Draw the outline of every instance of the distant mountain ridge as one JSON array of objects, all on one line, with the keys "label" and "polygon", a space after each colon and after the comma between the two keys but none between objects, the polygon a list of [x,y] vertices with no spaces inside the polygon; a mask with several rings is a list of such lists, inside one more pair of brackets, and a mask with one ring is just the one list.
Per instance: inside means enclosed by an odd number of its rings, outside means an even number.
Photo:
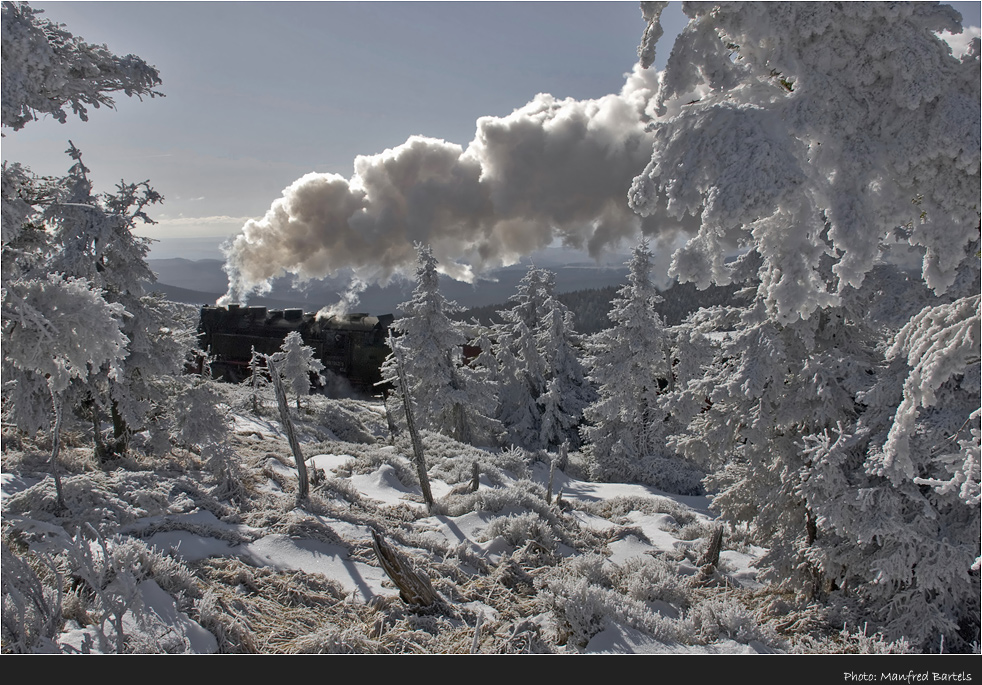
[{"label": "distant mountain ridge", "polygon": [[[590,334],[610,327],[611,323],[607,315],[616,292],[626,283],[628,267],[599,266],[590,262],[559,264],[561,254],[553,253],[536,261],[536,265],[555,271],[558,297],[573,312],[577,332]],[[149,289],[160,292],[172,301],[197,305],[212,305],[227,291],[227,277],[223,270],[224,261],[211,259],[195,260],[171,258],[147,261],[159,280]],[[465,309],[454,317],[466,321],[475,319],[486,325],[500,320],[496,312],[507,308],[507,300],[515,294],[518,284],[527,272],[527,262],[500,269],[494,273],[496,280],[467,284],[447,278],[441,279],[441,293]],[[298,307],[314,312],[338,302],[348,283],[340,278],[312,282],[299,289],[293,287],[291,278],[275,279],[271,292],[264,296],[251,296],[249,304],[279,309]],[[699,292],[693,284],[675,284],[662,292],[664,301],[656,307],[668,325],[676,325],[697,308],[730,303],[738,286],[714,287]],[[383,287],[370,285],[351,309],[372,314],[399,313],[399,305],[411,298],[413,282],[401,281]]]},{"label": "distant mountain ridge", "polygon": [[[162,292],[175,301],[193,304],[212,304],[227,291],[228,282],[221,260],[191,260],[180,258],[147,261],[159,281],[150,288]],[[295,289],[292,277],[275,279],[271,291],[262,297],[250,297],[249,304],[282,307],[301,307],[308,311],[315,311],[338,302],[350,283],[344,278],[333,278],[311,281]],[[515,293],[518,284],[527,272],[527,262],[494,271],[494,280],[484,280],[469,284],[446,278],[441,279],[441,293],[467,309],[505,301]],[[557,292],[567,292],[623,284],[627,274],[627,267],[601,266],[588,262],[569,264],[545,264],[551,260],[540,258],[535,264],[556,272]],[[363,291],[354,307],[358,311],[373,313],[397,313],[400,304],[410,299],[414,285],[411,281],[400,280],[383,287],[374,284]],[[553,261],[559,261],[559,254],[551,256]]]},{"label": "distant mountain ridge", "polygon": [[[690,314],[699,308],[733,304],[736,293],[742,287],[738,285],[722,286],[712,286],[700,292],[693,283],[676,284],[661,292],[663,301],[654,307],[668,326],[678,325]],[[592,334],[611,327],[612,323],[608,316],[614,299],[623,284],[558,293],[557,298],[573,313],[575,330],[581,334]],[[510,308],[506,302],[467,309],[453,317],[459,320],[466,321],[476,320],[484,326],[503,322],[496,312]]]}]

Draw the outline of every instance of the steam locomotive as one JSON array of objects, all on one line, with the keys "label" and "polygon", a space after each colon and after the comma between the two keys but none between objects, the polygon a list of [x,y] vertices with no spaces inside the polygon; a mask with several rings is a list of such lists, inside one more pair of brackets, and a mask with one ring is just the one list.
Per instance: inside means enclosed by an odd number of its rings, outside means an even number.
[{"label": "steam locomotive", "polygon": [[346,379],[354,387],[364,391],[373,391],[375,384],[381,380],[380,367],[390,351],[387,342],[388,329],[395,317],[391,314],[372,316],[362,312],[318,318],[314,313],[304,313],[302,309],[269,310],[265,307],[232,305],[226,307],[202,306],[198,331],[201,348],[211,355],[211,372],[213,377],[238,382],[249,376],[249,365],[253,350],[267,355],[278,351],[287,335],[295,330],[299,332],[305,344],[313,349],[316,356],[331,373]]}]

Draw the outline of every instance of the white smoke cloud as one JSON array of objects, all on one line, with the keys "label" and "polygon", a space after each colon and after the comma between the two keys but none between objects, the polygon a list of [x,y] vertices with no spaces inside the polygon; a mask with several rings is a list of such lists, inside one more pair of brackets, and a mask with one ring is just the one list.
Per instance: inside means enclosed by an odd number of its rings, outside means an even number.
[{"label": "white smoke cloud", "polygon": [[224,302],[244,301],[251,293],[267,293],[272,278],[292,273],[302,281],[333,276],[350,269],[359,287],[413,274],[416,260],[415,241],[430,244],[444,274],[467,283],[496,267],[515,263],[523,256],[559,240],[569,246],[586,249],[595,257],[642,232],[672,239],[679,225],[640,217],[628,208],[627,193],[633,179],[651,158],[651,137],[645,130],[659,75],[636,66],[620,93],[593,100],[558,99],[543,93],[508,116],[479,118],[475,138],[466,148],[442,140],[415,136],[399,146],[376,155],[356,157],[352,178],[320,173],[307,174],[286,188],[261,219],[247,221],[239,234],[223,247],[230,286]]},{"label": "white smoke cloud", "polygon": [[368,284],[355,278],[351,281],[344,293],[339,294],[339,300],[335,304],[324,307],[317,312],[316,317],[319,320],[339,316],[356,311],[356,306],[360,300],[361,294],[367,288]]}]

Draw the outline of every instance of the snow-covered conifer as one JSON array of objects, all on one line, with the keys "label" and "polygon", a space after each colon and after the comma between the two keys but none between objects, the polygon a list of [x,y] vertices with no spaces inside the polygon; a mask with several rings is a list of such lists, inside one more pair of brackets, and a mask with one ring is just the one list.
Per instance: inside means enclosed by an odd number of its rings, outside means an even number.
[{"label": "snow-covered conifer", "polygon": [[540,349],[540,355],[545,365],[545,374],[548,381],[545,392],[536,399],[541,409],[539,443],[548,448],[568,443],[575,448],[580,444],[578,429],[583,417],[583,411],[595,398],[595,392],[587,380],[579,352],[581,342],[575,332],[572,313],[554,296],[545,301],[546,316],[536,339]]},{"label": "snow-covered conifer", "polygon": [[531,449],[545,447],[541,442],[541,424],[542,410],[537,401],[546,391],[548,383],[546,364],[541,354],[537,335],[546,317],[546,301],[552,296],[554,287],[554,273],[531,266],[520,282],[516,294],[508,300],[512,307],[499,313],[504,322],[496,327],[497,345],[496,354],[500,368],[498,417],[513,443]]},{"label": "snow-covered conifer", "polygon": [[[657,96],[653,159],[633,185],[628,199],[639,213],[695,217],[700,229],[673,257],[671,274],[701,286],[743,281],[756,291],[751,304],[736,312],[716,311],[724,346],[719,362],[699,383],[710,403],[672,443],[690,456],[710,459],[719,493],[713,502],[727,518],[751,522],[768,553],[758,566],[790,588],[852,602],[855,597],[891,639],[903,636],[922,644],[948,634],[948,645],[976,638],[978,630],[978,535],[961,533],[977,526],[977,513],[951,495],[959,488],[970,494],[978,434],[968,428],[978,403],[978,354],[964,354],[959,342],[978,338],[978,303],[960,299],[978,292],[979,198],[979,40],[974,39],[966,56],[956,60],[937,33],[961,31],[956,11],[945,5],[860,3],[736,3],[727,5],[684,5],[691,20],[675,44]],[[894,319],[915,317],[890,347],[886,338],[897,328],[870,319],[870,306],[879,288],[874,271],[899,241],[920,255],[922,278],[937,299],[926,307],[919,292]],[[651,5],[645,17],[656,22],[659,8]],[[731,263],[726,257],[742,250],[744,258]]]},{"label": "snow-covered conifer", "polygon": [[594,476],[605,480],[614,479],[635,480],[640,477],[640,460],[664,448],[653,439],[655,424],[663,419],[658,404],[658,395],[662,386],[667,384],[672,372],[666,354],[670,346],[663,321],[653,307],[662,300],[653,283],[651,273],[651,254],[647,241],[643,240],[634,250],[629,266],[628,283],[619,290],[608,315],[614,326],[597,334],[591,339],[590,379],[597,388],[598,398],[583,413],[588,424],[583,430],[585,439],[591,446]]},{"label": "snow-covered conifer", "polygon": [[462,442],[490,439],[493,434],[493,395],[489,396],[475,371],[463,363],[463,346],[468,341],[461,324],[450,319],[447,315],[459,309],[456,303],[449,301],[440,293],[437,262],[428,246],[417,244],[418,262],[413,298],[400,306],[404,314],[391,326],[397,334],[394,342],[403,352],[404,370],[409,388],[399,387],[394,355],[390,356],[382,366],[383,378],[397,387],[397,392],[408,391],[415,410],[418,427],[438,431]]},{"label": "snow-covered conifer", "polygon": [[162,94],[152,89],[161,83],[157,70],[134,55],[119,57],[108,50],[106,46],[88,44],[69,32],[61,25],[40,17],[43,12],[24,3],[4,2],[2,11],[2,125],[17,131],[46,113],[63,123],[67,120],[66,105],[83,121],[88,121],[88,107],[114,106],[110,93],[122,91],[128,96],[157,96]]},{"label": "snow-covered conifer", "polygon": [[321,361],[316,358],[314,350],[305,344],[299,332],[293,330],[285,337],[280,350],[272,355],[273,359],[287,386],[296,398],[297,412],[301,411],[301,397],[305,397],[309,394],[312,387],[311,376],[318,377],[325,367]]},{"label": "snow-covered conifer", "polygon": [[[91,326],[78,336],[79,343],[101,335],[107,340],[125,339],[124,353],[94,364],[87,373],[74,375],[64,397],[69,407],[90,413],[100,456],[100,415],[111,414],[117,446],[125,449],[128,437],[135,431],[149,430],[150,444],[163,444],[158,432],[165,429],[166,405],[174,394],[155,379],[181,373],[187,350],[194,346],[193,334],[178,322],[173,306],[144,291],[144,284],[156,281],[146,262],[150,241],[132,234],[138,222],[151,222],[145,209],[163,199],[147,183],[119,184],[115,192],[95,195],[78,147],[70,142],[68,152],[74,163],[65,177],[40,179],[18,163],[3,164],[3,320],[5,373],[14,364],[19,373],[15,395],[8,396],[19,424],[31,408],[16,400],[36,394],[47,382],[42,363],[32,371],[8,354],[7,339],[29,310],[31,319],[43,329],[62,314],[44,307],[52,302],[88,292],[99,293],[105,304],[119,309],[112,326],[82,301],[75,310],[92,315]],[[134,56],[116,57],[103,46],[90,46],[58,26],[39,17],[39,12],[24,4],[3,3],[3,126],[17,131],[42,112],[64,121],[66,104],[84,121],[88,106],[113,105],[109,93],[122,90],[128,95],[157,95],[151,88],[160,81],[156,71]],[[65,287],[65,292],[54,298],[52,288]]]}]

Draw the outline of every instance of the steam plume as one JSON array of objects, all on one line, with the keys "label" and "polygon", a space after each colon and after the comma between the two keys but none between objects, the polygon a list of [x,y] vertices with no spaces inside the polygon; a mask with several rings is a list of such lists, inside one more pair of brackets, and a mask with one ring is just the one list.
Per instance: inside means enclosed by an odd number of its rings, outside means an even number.
[{"label": "steam plume", "polygon": [[[372,283],[386,284],[393,276],[412,274],[416,262],[415,241],[430,244],[444,274],[467,283],[496,267],[515,263],[522,257],[559,239],[567,246],[588,250],[594,257],[641,232],[671,241],[679,225],[638,216],[628,208],[627,190],[651,157],[651,139],[644,126],[652,118],[647,110],[657,86],[657,73],[636,67],[620,93],[595,100],[560,100],[544,93],[506,117],[480,117],[474,139],[466,148],[441,140],[415,136],[399,146],[376,155],[356,157],[352,178],[322,173],[307,174],[286,188],[261,219],[247,221],[240,234],[224,247],[230,292],[221,301],[244,301],[250,294],[268,292],[272,278],[292,273],[301,280],[325,278],[349,268],[360,287]],[[356,297],[359,286],[348,292]]]}]

